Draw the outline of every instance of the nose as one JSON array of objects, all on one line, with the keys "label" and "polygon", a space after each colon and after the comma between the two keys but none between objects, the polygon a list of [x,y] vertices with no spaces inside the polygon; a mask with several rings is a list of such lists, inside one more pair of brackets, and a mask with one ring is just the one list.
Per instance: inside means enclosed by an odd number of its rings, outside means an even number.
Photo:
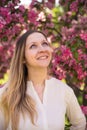
[{"label": "nose", "polygon": [[42,52],[46,50],[46,48],[41,45],[40,45],[38,49],[40,53],[41,52]]}]

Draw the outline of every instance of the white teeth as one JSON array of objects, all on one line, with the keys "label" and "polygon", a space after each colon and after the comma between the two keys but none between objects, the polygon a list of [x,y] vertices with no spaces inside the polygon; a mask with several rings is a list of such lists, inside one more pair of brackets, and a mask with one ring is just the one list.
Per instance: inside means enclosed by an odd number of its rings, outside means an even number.
[{"label": "white teeth", "polygon": [[44,56],[37,58],[42,60],[44,59],[47,59],[47,56]]}]

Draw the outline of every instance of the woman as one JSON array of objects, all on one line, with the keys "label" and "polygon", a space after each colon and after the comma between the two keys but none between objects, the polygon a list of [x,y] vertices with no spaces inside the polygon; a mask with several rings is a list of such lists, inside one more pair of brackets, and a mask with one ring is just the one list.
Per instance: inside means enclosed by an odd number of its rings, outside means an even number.
[{"label": "woman", "polygon": [[57,79],[49,75],[48,67],[50,63],[52,56],[52,54],[53,50],[48,42],[46,37],[42,32],[36,31],[28,31],[20,37],[17,43],[11,65],[10,71],[9,80],[5,87],[4,87],[2,91],[5,91],[1,95],[1,99],[0,120],[0,130],[64,130],[65,119],[65,115],[66,113],[70,121],[71,125],[71,130],[85,130],[86,121],[75,96],[72,89]]}]

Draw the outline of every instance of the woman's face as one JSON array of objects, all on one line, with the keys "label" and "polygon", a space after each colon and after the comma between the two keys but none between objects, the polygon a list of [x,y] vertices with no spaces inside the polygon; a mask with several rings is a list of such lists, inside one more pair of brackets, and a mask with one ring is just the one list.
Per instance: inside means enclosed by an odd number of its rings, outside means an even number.
[{"label": "woman's face", "polygon": [[28,68],[31,67],[35,67],[33,68],[40,67],[48,67],[49,64],[51,60],[52,56],[53,49],[51,48],[47,40],[44,35],[38,32],[33,32],[35,33],[30,34],[27,39],[26,42],[25,52],[25,56],[26,64]]}]

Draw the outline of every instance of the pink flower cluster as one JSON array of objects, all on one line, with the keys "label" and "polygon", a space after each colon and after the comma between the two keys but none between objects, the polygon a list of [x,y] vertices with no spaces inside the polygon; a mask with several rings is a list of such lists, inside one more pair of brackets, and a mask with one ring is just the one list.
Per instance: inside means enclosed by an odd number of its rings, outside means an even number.
[{"label": "pink flower cluster", "polygon": [[76,0],[77,1],[73,1],[70,5],[70,10],[74,12],[77,12],[78,10],[78,1]]},{"label": "pink flower cluster", "polygon": [[87,49],[87,33],[81,33],[80,35],[81,39],[85,41],[85,46]]},{"label": "pink flower cluster", "polygon": [[80,35],[81,39],[87,42],[87,33],[81,33]]},{"label": "pink flower cluster", "polygon": [[0,17],[0,32],[2,32],[2,30],[6,24],[6,21],[2,18],[4,17]]},{"label": "pink flower cluster", "polygon": [[[24,10],[23,6],[19,6],[19,9],[15,8],[15,6],[16,2],[15,4],[9,3],[8,4],[6,7],[1,7],[0,10],[0,33],[1,31],[0,36],[1,41],[10,40],[9,38],[13,38],[11,37],[15,38],[14,37],[19,35],[23,26],[22,23],[23,25],[24,21],[23,14],[21,14],[25,11]],[[11,31],[14,30],[13,32]]]},{"label": "pink flower cluster", "polygon": [[62,37],[63,38],[62,41],[68,41],[72,39],[77,36],[77,33],[74,27],[68,29],[68,28],[63,26],[61,29]]},{"label": "pink flower cluster", "polygon": [[[61,69],[62,69],[63,72],[65,72],[65,79],[68,74],[70,78],[70,81],[68,78],[69,83],[73,84],[72,86],[74,85],[80,89],[80,86],[84,85],[83,94],[83,102],[82,109],[84,113],[86,116],[87,118],[87,105],[85,106],[83,105],[87,104],[87,14],[87,1],[85,0],[59,0],[59,1],[62,6],[64,10],[65,11],[63,15],[58,18],[58,22],[61,23],[61,31],[58,33],[61,35],[57,35],[57,39],[58,39],[60,44],[59,48],[55,51],[53,63],[53,70],[56,76],[57,74],[59,78],[59,74],[57,70],[57,67]],[[65,51],[61,50],[61,46],[63,45],[66,46],[66,50],[69,48],[70,51],[72,55],[72,57],[67,56]],[[71,54],[69,53],[68,53],[69,55]]]},{"label": "pink flower cluster", "polygon": [[[57,77],[57,78],[62,79],[66,77],[67,71],[73,79],[73,76],[75,79],[75,74],[78,81],[77,82],[79,81],[78,86],[81,85],[84,80],[84,76],[85,78],[87,75],[87,73],[83,68],[80,62],[79,64],[76,59],[73,57],[73,53],[71,52],[70,48],[65,46],[66,45],[61,45],[60,47],[56,49],[53,55],[52,68],[53,71]],[[86,54],[82,54],[78,57],[80,58],[82,57],[83,59],[85,55]],[[77,51],[80,53],[80,50]],[[71,70],[73,71],[70,71]]]},{"label": "pink flower cluster", "polygon": [[71,52],[69,48],[68,48],[64,45],[61,46],[55,50],[54,54],[53,54],[52,69],[55,74],[56,74],[57,78],[61,79],[65,78],[67,69],[68,66],[66,65],[72,66],[73,61],[70,62],[70,61],[73,57]]},{"label": "pink flower cluster", "polygon": [[[0,78],[3,78],[3,73],[5,73],[9,67],[9,63],[13,54],[13,50],[14,50],[12,45],[9,43],[2,43],[2,45],[0,45]],[[5,54],[5,55],[4,56],[4,54]]]},{"label": "pink flower cluster", "polygon": [[36,27],[38,24],[37,20],[38,14],[35,10],[34,10],[30,10],[28,13],[28,18],[30,23],[33,23]]},{"label": "pink flower cluster", "polygon": [[81,108],[84,114],[87,115],[87,106],[82,105]]}]

